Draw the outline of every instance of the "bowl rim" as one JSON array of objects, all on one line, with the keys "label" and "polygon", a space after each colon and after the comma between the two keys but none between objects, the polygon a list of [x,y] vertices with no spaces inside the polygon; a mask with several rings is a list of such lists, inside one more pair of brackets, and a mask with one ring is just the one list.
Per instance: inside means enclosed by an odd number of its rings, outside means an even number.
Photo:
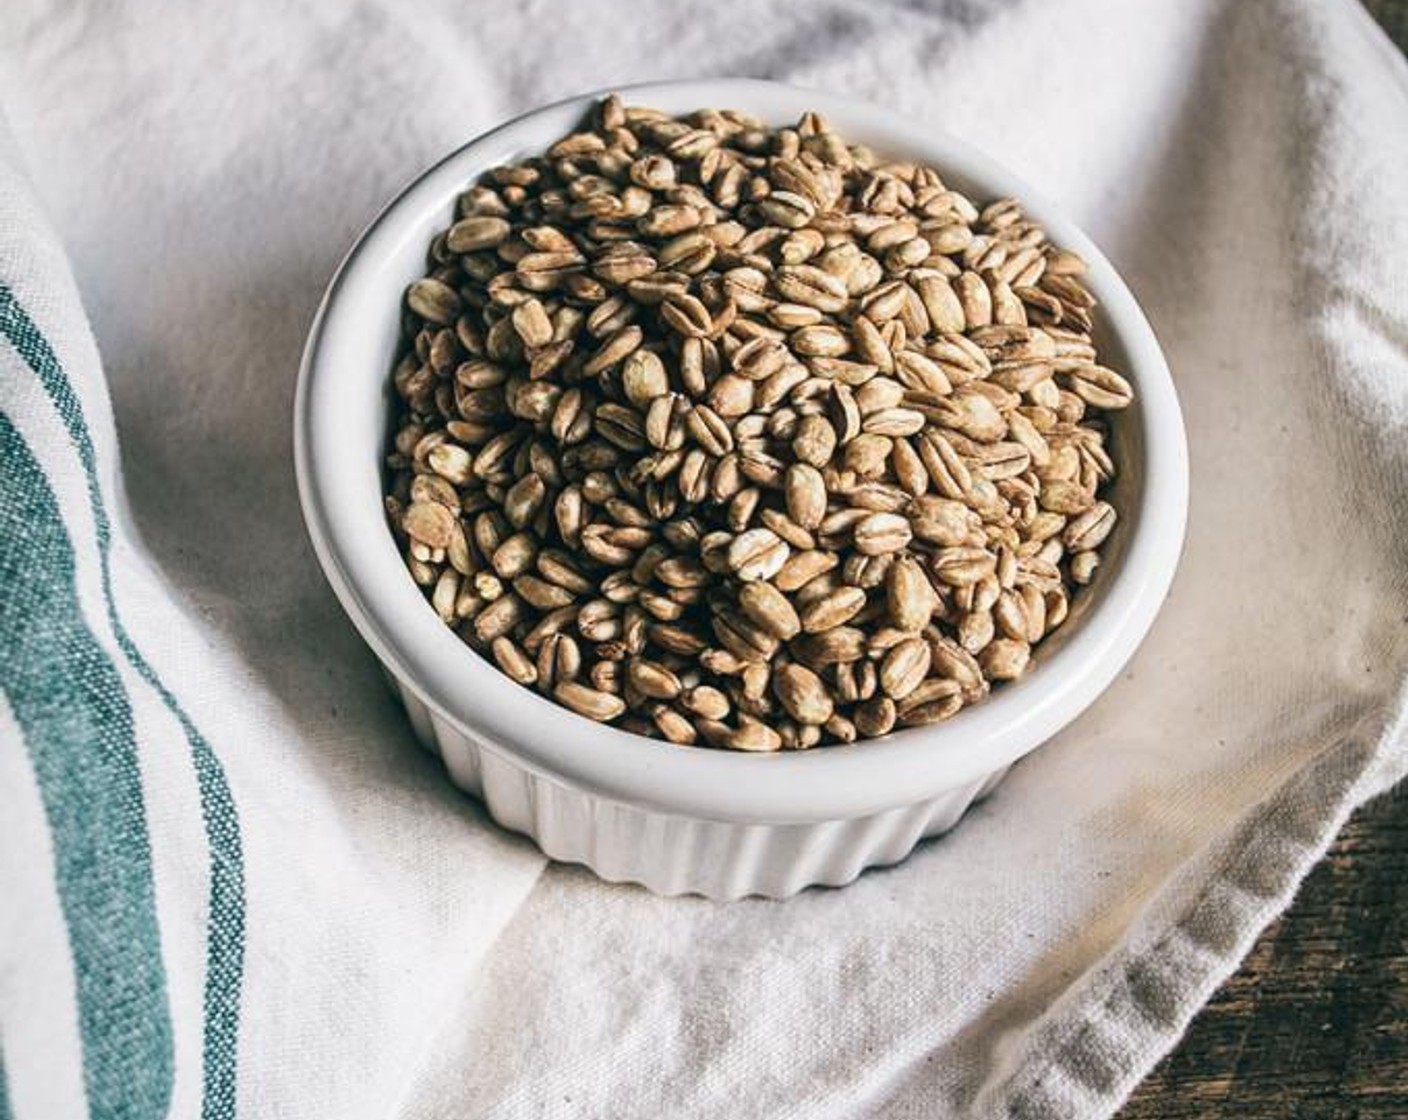
[{"label": "bowl rim", "polygon": [[[295,469],[305,524],[325,575],[354,626],[385,666],[454,729],[538,775],[607,798],[677,815],[742,823],[803,824],[857,817],[921,802],[999,771],[1043,743],[1093,703],[1122,669],[1150,628],[1173,580],[1184,537],[1188,497],[1188,462],[1183,422],[1172,378],[1152,329],[1127,285],[1092,241],[1043,196],[988,156],[939,128],[854,99],[758,79],[707,79],[644,83],[574,96],[522,114],[462,145],[411,180],[376,215],[354,242],[330,282],[310,328],[298,376],[294,410]],[[539,150],[578,124],[591,104],[612,91],[673,112],[714,105],[750,110],[774,121],[795,119],[805,108],[825,113],[847,137],[932,164],[954,180],[980,185],[989,197],[1016,197],[1057,243],[1081,253],[1088,265],[1087,281],[1102,305],[1106,329],[1120,339],[1135,386],[1143,460],[1137,512],[1119,568],[1105,572],[1102,592],[1059,649],[1030,675],[943,723],[848,745],[766,755],[676,746],[591,722],[512,681],[462,643],[429,609],[386,532],[379,497],[371,511],[385,538],[385,546],[369,538],[365,494],[345,481],[365,469],[339,435],[336,373],[357,357],[356,337],[371,330],[359,308],[397,307],[404,281],[382,276],[385,258],[431,210],[448,215],[455,196],[483,170],[522,153]],[[377,357],[383,388],[390,366]]]}]

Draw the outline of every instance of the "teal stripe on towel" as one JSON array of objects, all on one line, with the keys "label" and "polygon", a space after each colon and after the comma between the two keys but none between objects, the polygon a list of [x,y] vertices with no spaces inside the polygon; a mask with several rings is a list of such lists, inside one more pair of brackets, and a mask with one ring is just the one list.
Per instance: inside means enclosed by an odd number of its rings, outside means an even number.
[{"label": "teal stripe on towel", "polygon": [[7,286],[0,284],[0,331],[39,378],[68,429],[84,467],[100,557],[103,592],[110,623],[126,660],[155,690],[180,723],[189,744],[199,790],[203,823],[209,852],[209,896],[204,1003],[202,1120],[234,1120],[236,1113],[236,1079],[240,1000],[245,946],[245,892],[242,839],[237,811],[222,765],[201,733],[137,648],[120,620],[112,592],[110,566],[111,531],[97,472],[95,452],[80,403],[52,347]]},{"label": "teal stripe on towel", "polygon": [[162,1118],[169,1103],[173,1071],[171,1026],[156,912],[152,864],[130,704],[118,672],[84,622],[78,599],[73,551],[49,483],[7,416],[0,412],[0,458],[7,482],[0,494],[0,618],[0,682],[28,748],[53,840],[57,892],[68,930],[74,966],[89,1114],[91,1118]]}]

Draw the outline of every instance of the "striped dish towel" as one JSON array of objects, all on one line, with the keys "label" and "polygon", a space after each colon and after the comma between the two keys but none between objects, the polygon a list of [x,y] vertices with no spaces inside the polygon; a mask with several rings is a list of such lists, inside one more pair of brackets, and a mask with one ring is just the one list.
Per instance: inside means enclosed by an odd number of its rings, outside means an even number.
[{"label": "striped dish towel", "polygon": [[[5,977],[7,994],[19,1004],[0,1039],[12,1058],[46,1055],[56,1077],[72,1076],[70,1106],[86,1097],[95,1115],[160,1115],[171,1097],[175,1056],[144,773],[186,766],[195,796],[182,805],[190,852],[182,892],[197,886],[205,914],[201,1052],[208,1116],[232,1116],[239,1005],[244,963],[245,883],[240,821],[222,762],[125,625],[136,598],[129,589],[120,607],[113,572],[148,583],[113,521],[115,483],[112,429],[90,339],[60,256],[9,165],[0,170],[0,219],[5,273],[0,282],[0,408],[0,458],[5,471],[0,501],[0,669],[7,706],[0,718],[4,751],[7,947],[22,946],[27,960]],[[53,998],[60,988],[71,989],[72,1007]],[[64,346],[69,362],[61,359],[50,336]],[[0,1116],[9,1097],[0,1083]]]},{"label": "striped dish towel", "polygon": [[[125,506],[112,416],[97,353],[62,252],[37,207],[6,135],[0,147],[0,749],[0,1119],[126,1118],[315,1115],[285,1078],[257,1079],[237,1095],[238,1071],[246,1060],[302,1064],[296,1077],[321,1081],[342,1065],[319,1060],[334,1050],[382,1060],[407,1047],[380,1039],[383,1031],[410,1039],[445,984],[462,984],[542,865],[536,853],[462,819],[477,816],[416,754],[376,807],[364,805],[371,774],[335,764],[314,775],[279,774],[281,748],[297,734],[240,700],[248,682],[223,659],[144,557]],[[263,1024],[251,1046],[248,987],[261,984],[280,1018]],[[227,768],[232,753],[270,772],[234,793]],[[226,689],[218,704],[238,714],[198,713],[183,697]],[[378,818],[351,837],[340,818],[351,811]],[[247,872],[251,849],[263,853],[264,885]],[[384,729],[397,715],[379,687]],[[395,755],[405,744],[395,723],[386,737]],[[252,917],[260,926],[253,951],[246,941]],[[421,861],[442,865],[414,882]],[[393,1064],[380,1077],[396,1083],[403,1069]],[[334,897],[339,916],[318,913]]]},{"label": "striped dish towel", "polygon": [[[1356,5],[1316,0],[917,4],[843,0],[585,0],[568,6],[516,0],[207,5],[8,0],[0,29],[0,99],[14,135],[0,159],[0,1120],[531,1117],[1088,1119],[1110,1116],[1289,899],[1353,807],[1404,775],[1408,623],[1408,69]],[[494,828],[415,743],[378,670],[326,590],[302,529],[292,478],[289,411],[301,344],[322,287],[357,230],[413,171],[513,113],[569,94],[653,77],[754,74],[842,92],[937,120],[1043,186],[1106,250],[1146,307],[1171,362],[1189,427],[1193,497],[1187,546],[1169,603],[1127,672],[1080,720],[1027,760],[949,836],[843,890],[723,905],[604,885]]]}]

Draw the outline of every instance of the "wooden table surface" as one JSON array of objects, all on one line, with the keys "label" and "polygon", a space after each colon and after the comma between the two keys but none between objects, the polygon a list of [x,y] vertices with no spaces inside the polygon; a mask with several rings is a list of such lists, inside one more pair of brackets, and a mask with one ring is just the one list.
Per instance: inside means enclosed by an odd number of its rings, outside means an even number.
[{"label": "wooden table surface", "polygon": [[[1184,1039],[1139,1088],[1120,1115],[1121,1120],[1202,1120],[1221,1117],[1259,1120],[1408,1120],[1408,785],[1400,788],[1357,813],[1324,862],[1308,877],[1291,909],[1264,934],[1242,967],[1195,1020]],[[1368,0],[1366,6],[1399,46],[1408,51],[1408,0]]]},{"label": "wooden table surface", "polygon": [[1306,881],[1291,909],[1264,934],[1243,966],[1195,1020],[1185,1038],[1134,1095],[1120,1115],[1122,1120],[1196,1120],[1225,1117],[1241,1120],[1403,1120],[1408,1117],[1408,785],[1364,807]]}]

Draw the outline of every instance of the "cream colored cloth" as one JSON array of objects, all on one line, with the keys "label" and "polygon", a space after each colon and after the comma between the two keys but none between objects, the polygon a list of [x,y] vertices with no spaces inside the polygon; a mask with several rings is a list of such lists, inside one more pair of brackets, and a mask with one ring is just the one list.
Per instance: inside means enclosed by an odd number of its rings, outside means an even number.
[{"label": "cream colored cloth", "polygon": [[[83,736],[48,740],[22,673],[0,723],[0,1046],[9,1113],[20,1120],[96,1115],[243,1117],[1099,1117],[1111,1114],[1278,912],[1354,806],[1404,774],[1408,582],[1408,71],[1362,10],[1346,0],[981,2],[608,2],[113,4],[11,0],[0,36],[0,97],[40,209],[10,166],[0,174],[0,279],[9,293],[0,405],[49,485],[72,544],[81,617],[130,703],[150,864],[121,920],[160,934],[140,973],[104,977],[119,938],[104,944],[93,890],[71,890],[52,871],[100,819],[57,820],[65,793],[34,760],[93,748]],[[781,903],[666,900],[544,863],[528,843],[500,834],[420,750],[321,578],[304,536],[291,477],[290,408],[301,343],[324,284],[350,241],[388,195],[428,162],[513,113],[574,92],[647,79],[702,75],[766,76],[878,102],[930,120],[985,148],[1066,207],[1122,270],[1162,338],[1183,401],[1192,454],[1192,508],[1183,566],[1162,616],[1126,674],[1083,718],[1017,769],[957,830],[894,869]],[[60,402],[36,332],[73,386],[95,451],[91,465]],[[7,462],[0,494],[23,526],[48,509]],[[3,571],[6,596],[44,611],[30,560]],[[229,786],[228,813],[212,770],[153,677],[187,715]],[[141,1003],[108,1002],[93,978],[144,984]],[[112,522],[110,595],[104,600],[99,504]],[[5,649],[43,670],[49,646]]]}]

